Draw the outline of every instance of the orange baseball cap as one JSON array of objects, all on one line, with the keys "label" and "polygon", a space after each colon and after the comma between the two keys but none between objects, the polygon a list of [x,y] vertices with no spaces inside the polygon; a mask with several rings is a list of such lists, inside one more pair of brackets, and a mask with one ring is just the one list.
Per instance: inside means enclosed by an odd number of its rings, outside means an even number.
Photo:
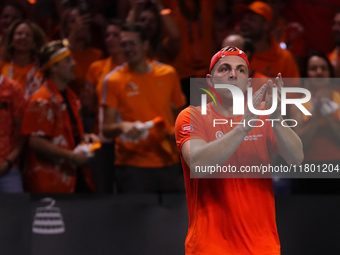
[{"label": "orange baseball cap", "polygon": [[211,61],[209,69],[209,73],[211,73],[211,71],[216,63],[219,59],[229,55],[233,55],[238,56],[242,58],[246,61],[248,68],[248,72],[250,69],[250,67],[248,59],[246,54],[241,50],[236,47],[232,46],[227,46],[216,53],[211,59]]},{"label": "orange baseball cap", "polygon": [[247,11],[251,11],[263,17],[269,22],[271,22],[273,17],[273,13],[272,9],[268,4],[261,1],[254,1],[254,2],[248,5],[237,5],[236,8],[236,12],[239,14],[243,14]]}]

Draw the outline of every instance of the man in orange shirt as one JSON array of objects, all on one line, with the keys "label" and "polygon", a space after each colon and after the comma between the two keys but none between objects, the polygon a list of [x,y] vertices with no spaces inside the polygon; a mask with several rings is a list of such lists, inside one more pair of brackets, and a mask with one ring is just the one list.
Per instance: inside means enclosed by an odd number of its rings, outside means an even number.
[{"label": "man in orange shirt", "polygon": [[60,41],[54,41],[44,46],[39,56],[39,61],[47,81],[31,97],[27,108],[24,114],[21,133],[28,136],[28,141],[29,149],[27,153],[24,172],[24,179],[27,191],[35,193],[62,193],[87,192],[94,187],[88,171],[81,166],[88,160],[89,155],[83,151],[73,150],[82,142],[88,143],[91,141],[99,141],[98,137],[92,134],[84,134],[83,127],[79,113],[80,105],[79,100],[75,94],[68,86],[69,82],[75,79],[75,62],[71,55],[70,50]]},{"label": "man in orange shirt", "polygon": [[124,66],[117,67],[112,73],[104,79],[102,103],[104,107],[104,124],[103,132],[106,137],[116,137],[116,172],[118,192],[151,192],[184,191],[184,186],[181,177],[181,168],[172,130],[177,115],[180,109],[184,107],[186,101],[181,89],[179,79],[175,70],[170,66],[154,61],[147,61],[147,55],[148,43],[145,31],[142,26],[135,24],[123,25],[120,36],[120,43],[127,62]]},{"label": "man in orange shirt", "polygon": [[[269,5],[260,1],[256,1],[247,6],[240,6],[238,11],[243,14],[240,30],[242,35],[253,40],[255,47],[255,52],[252,58],[251,63],[252,69],[260,72],[269,77],[275,77],[280,72],[283,78],[299,78],[299,69],[291,53],[287,50],[283,50],[271,34],[271,24],[273,17],[273,11]],[[286,86],[293,86],[295,85],[286,84]]]},{"label": "man in orange shirt", "polygon": [[[271,124],[264,119],[276,119],[283,120],[280,114],[280,106],[269,116],[252,114],[247,107],[243,115],[234,114],[233,97],[230,90],[222,88],[215,88],[223,103],[211,104],[206,105],[206,116],[201,113],[201,107],[190,107],[182,111],[177,118],[175,128],[177,145],[180,152],[184,173],[189,214],[189,228],[185,245],[186,254],[209,254],[213,255],[236,254],[248,255],[253,254],[280,254],[280,245],[276,227],[273,189],[271,178],[248,178],[255,175],[242,172],[242,167],[266,165],[270,164],[273,153],[282,155],[289,164],[300,164],[303,159],[302,143],[298,137],[290,128],[284,127],[278,122]],[[207,81],[212,88],[215,84],[227,83],[237,87],[244,93],[250,84],[249,75],[249,63],[244,52],[235,47],[225,47],[212,57]],[[282,79],[280,73],[275,82],[269,81],[258,92],[253,95],[253,104],[255,109],[259,109],[265,91],[267,90],[265,105],[267,109],[272,106],[273,87],[278,87],[279,92],[282,85]],[[236,171],[224,174],[215,176],[206,176],[203,166],[216,166],[216,164],[222,167],[234,167]],[[215,119],[228,119],[228,125],[213,125]],[[253,119],[264,122],[262,126],[257,122],[250,125],[244,124]],[[205,178],[191,178],[191,174],[196,176]],[[202,167],[202,172],[196,169]],[[229,123],[235,123],[232,127]]]}]

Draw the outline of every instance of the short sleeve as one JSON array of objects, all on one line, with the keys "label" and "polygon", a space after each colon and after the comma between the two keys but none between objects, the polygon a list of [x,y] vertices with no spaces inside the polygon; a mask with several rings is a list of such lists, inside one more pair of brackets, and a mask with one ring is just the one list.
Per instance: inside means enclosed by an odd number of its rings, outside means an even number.
[{"label": "short sleeve", "polygon": [[97,85],[100,74],[100,63],[99,61],[95,61],[95,62],[91,64],[87,71],[86,76],[86,82],[90,83],[91,85],[95,86]]},{"label": "short sleeve", "polygon": [[172,76],[172,82],[173,86],[172,95],[172,101],[176,108],[180,108],[185,106],[186,104],[186,99],[182,91],[181,86],[180,80],[178,75],[176,71],[174,70],[173,69]]},{"label": "short sleeve", "polygon": [[102,97],[101,104],[102,105],[108,106],[115,109],[118,108],[118,91],[119,83],[115,81],[114,74],[110,76],[110,74],[104,78],[102,85],[102,94],[101,99]]},{"label": "short sleeve", "polygon": [[198,109],[193,107],[189,107],[185,109],[178,115],[178,116],[176,120],[175,127],[176,143],[178,148],[180,152],[182,147],[185,142],[191,139],[201,139],[205,141],[208,141],[207,137],[204,123],[200,113]]},{"label": "short sleeve", "polygon": [[46,99],[38,99],[29,101],[28,106],[24,114],[22,125],[21,133],[25,135],[29,135],[44,136],[52,137],[54,129],[54,115],[53,111],[52,106]]}]

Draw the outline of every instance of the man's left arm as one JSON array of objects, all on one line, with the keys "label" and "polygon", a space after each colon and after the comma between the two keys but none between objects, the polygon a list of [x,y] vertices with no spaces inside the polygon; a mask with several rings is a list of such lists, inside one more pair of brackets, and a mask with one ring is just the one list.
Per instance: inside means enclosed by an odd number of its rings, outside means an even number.
[{"label": "man's left arm", "polygon": [[[281,115],[281,89],[283,85],[281,74],[279,74],[275,81],[275,85],[270,79],[267,84],[266,108],[268,109],[272,106],[273,91],[273,87],[277,87],[278,99],[277,109],[270,115],[270,119],[279,119],[279,121],[273,121],[273,130],[278,146],[278,152],[285,160],[289,164],[296,165],[300,165],[304,158],[302,142],[296,133],[285,123]],[[280,124],[283,123],[284,125]]]}]

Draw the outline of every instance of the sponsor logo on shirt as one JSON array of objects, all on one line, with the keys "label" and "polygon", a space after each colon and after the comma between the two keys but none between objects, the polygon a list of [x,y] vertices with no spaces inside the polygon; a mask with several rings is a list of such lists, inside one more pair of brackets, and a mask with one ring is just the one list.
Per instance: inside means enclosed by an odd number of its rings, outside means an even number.
[{"label": "sponsor logo on shirt", "polygon": [[248,141],[257,140],[261,137],[263,137],[263,134],[259,134],[257,135],[249,135],[245,136],[244,141]]},{"label": "sponsor logo on shirt", "polygon": [[217,139],[219,139],[223,137],[224,136],[223,132],[219,131],[217,131],[215,135]]},{"label": "sponsor logo on shirt", "polygon": [[138,86],[132,82],[130,82],[126,84],[125,88],[127,92],[127,96],[134,96],[139,94]]},{"label": "sponsor logo on shirt", "polygon": [[184,124],[186,125],[182,125],[182,132],[184,133],[188,133],[193,131],[193,126],[190,124]]}]

